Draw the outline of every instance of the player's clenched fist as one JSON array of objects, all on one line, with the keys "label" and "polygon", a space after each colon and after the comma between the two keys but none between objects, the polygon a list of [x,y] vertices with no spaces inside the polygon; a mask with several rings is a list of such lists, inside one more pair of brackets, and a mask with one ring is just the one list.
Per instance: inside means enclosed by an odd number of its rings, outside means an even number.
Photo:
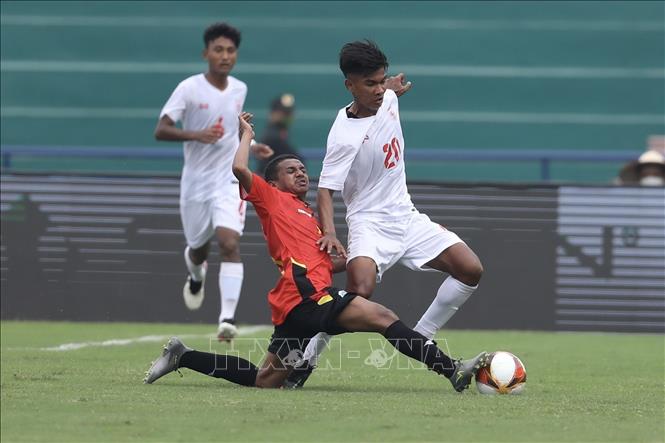
[{"label": "player's clenched fist", "polygon": [[208,144],[216,143],[224,134],[224,127],[222,124],[222,118],[219,118],[216,124],[199,132],[198,134],[197,141]]},{"label": "player's clenched fist", "polygon": [[[261,143],[254,143],[251,147],[251,151],[257,158],[262,160],[269,158],[274,155],[274,151],[268,145]],[[251,134],[251,138],[254,138],[255,134],[253,130],[253,125],[251,122],[253,118],[253,114],[246,112],[242,112],[239,117],[240,123],[240,128],[241,136],[244,135],[245,131],[249,131]]]},{"label": "player's clenched fist", "polygon": [[399,73],[398,75],[387,78],[385,82],[385,88],[393,90],[398,97],[399,97],[410,90],[413,84],[409,81],[405,82],[406,77],[403,73]]},{"label": "player's clenched fist", "polygon": [[239,126],[241,137],[246,133],[250,134],[250,138],[253,138],[255,136],[253,128],[253,124],[251,122],[253,115],[247,112],[242,112],[239,116]]}]

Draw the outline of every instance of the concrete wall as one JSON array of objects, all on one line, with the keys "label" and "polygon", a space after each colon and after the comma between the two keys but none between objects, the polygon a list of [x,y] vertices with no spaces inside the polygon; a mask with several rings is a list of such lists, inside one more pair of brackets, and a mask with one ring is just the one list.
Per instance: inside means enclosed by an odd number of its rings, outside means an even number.
[{"label": "concrete wall", "polygon": [[[448,326],[453,328],[561,330],[594,330],[662,332],[665,325],[665,190],[637,188],[467,185],[409,185],[414,204],[435,221],[458,233],[479,255],[486,269],[480,288]],[[178,180],[168,178],[14,175],[2,175],[2,319],[180,322],[187,321],[215,323],[220,305],[217,285],[218,257],[214,246],[204,305],[197,313],[185,309],[181,294],[186,274],[182,256],[184,244],[178,209]],[[241,247],[246,276],[236,319],[241,323],[270,323],[266,295],[279,276],[269,257],[255,212],[250,207]],[[412,272],[398,265],[388,272],[373,298],[395,310],[408,324],[414,324],[429,304],[444,276],[434,272]],[[346,237],[343,204],[336,200],[336,225],[341,237]],[[336,285],[344,287],[344,275],[336,276]]]}]

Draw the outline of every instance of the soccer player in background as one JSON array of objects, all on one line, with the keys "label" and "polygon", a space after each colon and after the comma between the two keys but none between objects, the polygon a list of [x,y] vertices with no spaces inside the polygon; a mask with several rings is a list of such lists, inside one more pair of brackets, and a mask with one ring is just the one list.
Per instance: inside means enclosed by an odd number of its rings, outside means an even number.
[{"label": "soccer player in background", "polygon": [[[180,190],[180,213],[187,245],[183,255],[189,273],[183,291],[184,302],[190,310],[199,309],[203,301],[210,239],[215,236],[219,246],[221,260],[219,278],[221,301],[218,329],[218,339],[229,340],[236,336],[235,313],[241,290],[244,271],[239,252],[239,239],[243,231],[245,220],[245,203],[239,198],[236,180],[231,171],[232,162],[239,143],[238,115],[243,108],[247,92],[247,85],[229,74],[236,63],[241,34],[237,29],[225,23],[216,23],[205,29],[203,57],[208,63],[207,73],[194,75],[182,81],[176,88],[163,108],[155,132],[155,139],[169,141],[184,141],[184,161]],[[252,148],[255,155],[260,158],[269,157],[273,152],[266,144],[255,144]],[[182,129],[175,126],[178,121],[182,122]]]},{"label": "soccer player in background", "polygon": [[[329,252],[334,249],[347,257],[347,291],[369,298],[386,270],[398,262],[411,269],[419,271],[434,270],[449,273],[449,277],[443,281],[433,301],[414,329],[430,340],[477,288],[483,269],[478,257],[456,234],[435,223],[414,207],[407,189],[404,160],[406,147],[400,122],[398,98],[410,89],[411,82],[404,84],[404,74],[387,78],[388,59],[372,41],[356,41],[344,45],[340,53],[340,68],[345,77],[345,85],[354,101],[340,110],[329,133],[326,152],[318,187],[317,203],[324,234],[319,242],[321,248]],[[328,337],[321,333],[309,344],[302,361],[288,382],[293,387],[301,386],[314,368],[319,355],[325,347]],[[333,219],[333,193],[340,190],[347,210],[348,238],[348,255],[336,235]]]},{"label": "soccer player in background", "polygon": [[244,114],[240,117],[242,138],[233,163],[233,173],[239,179],[242,198],[253,203],[259,217],[271,257],[280,270],[281,276],[277,284],[268,296],[275,328],[266,355],[260,368],[248,361],[235,356],[200,352],[187,347],[175,336],[168,342],[161,356],[153,363],[144,380],[148,384],[169,373],[183,367],[211,376],[228,380],[241,385],[280,389],[298,359],[293,356],[302,352],[305,342],[321,330],[333,335],[347,332],[376,332],[381,334],[400,352],[425,364],[432,371],[449,379],[456,391],[460,392],[468,387],[477,370],[487,364],[488,354],[484,351],[471,360],[453,360],[442,352],[433,341],[410,329],[391,311],[383,306],[351,293],[331,287],[333,272],[344,271],[345,259],[332,260],[328,252],[317,245],[322,229],[305,198],[310,183],[303,163],[293,155],[283,155],[272,160],[266,168],[265,180],[251,171],[248,166],[248,154],[253,131],[249,123],[252,115]]}]

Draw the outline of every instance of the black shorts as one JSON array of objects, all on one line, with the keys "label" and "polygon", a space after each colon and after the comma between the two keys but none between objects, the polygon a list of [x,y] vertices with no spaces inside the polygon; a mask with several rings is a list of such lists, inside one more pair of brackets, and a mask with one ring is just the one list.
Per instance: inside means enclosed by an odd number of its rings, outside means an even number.
[{"label": "black shorts", "polygon": [[336,288],[327,288],[330,299],[325,295],[318,302],[308,298],[292,309],[282,324],[275,327],[269,346],[268,351],[279,356],[285,364],[292,365],[299,360],[309,340],[320,331],[333,335],[350,332],[337,324],[336,319],[356,295]]}]

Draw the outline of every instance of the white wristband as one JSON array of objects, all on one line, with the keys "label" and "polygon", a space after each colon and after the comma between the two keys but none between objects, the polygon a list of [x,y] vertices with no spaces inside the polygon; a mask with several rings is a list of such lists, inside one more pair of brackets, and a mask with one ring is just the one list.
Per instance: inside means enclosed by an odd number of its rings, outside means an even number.
[{"label": "white wristband", "polygon": [[257,144],[256,140],[254,139],[253,138],[250,142],[250,146],[253,146]]}]

